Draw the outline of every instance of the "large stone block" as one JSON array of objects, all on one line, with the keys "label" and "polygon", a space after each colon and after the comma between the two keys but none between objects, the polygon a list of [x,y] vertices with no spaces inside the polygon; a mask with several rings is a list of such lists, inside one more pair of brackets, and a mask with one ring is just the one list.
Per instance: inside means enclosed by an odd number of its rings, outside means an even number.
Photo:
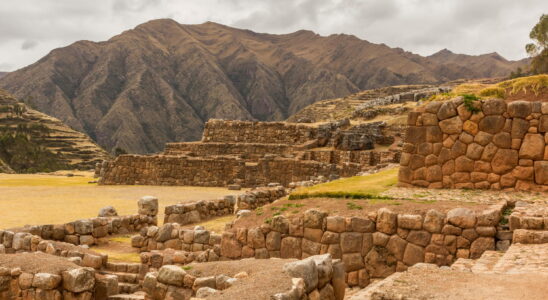
[{"label": "large stone block", "polygon": [[397,214],[391,211],[390,209],[386,208],[382,208],[378,210],[376,226],[377,230],[383,233],[389,234],[393,234],[396,232],[397,226]]},{"label": "large stone block", "polygon": [[143,196],[138,202],[138,213],[142,215],[156,216],[158,213],[158,200],[156,197],[150,196]]},{"label": "large stone block", "polygon": [[536,183],[540,185],[548,185],[548,161],[537,161],[534,163],[535,181]]},{"label": "large stone block", "polygon": [[491,116],[487,116],[480,121],[479,126],[479,130],[490,134],[495,134],[501,132],[505,125],[506,120],[503,116],[499,115],[489,115]]},{"label": "large stone block", "polygon": [[518,152],[516,150],[506,149],[499,149],[493,157],[492,162],[492,171],[498,174],[503,174],[511,170],[517,166],[519,158]]},{"label": "large stone block", "polygon": [[465,208],[454,208],[447,213],[447,219],[450,224],[457,226],[461,228],[473,228],[476,223],[476,216],[472,210]]},{"label": "large stone block", "polygon": [[186,274],[186,273],[180,266],[170,265],[165,265],[160,268],[157,279],[160,282],[169,285],[179,286],[179,287],[183,286],[183,281]]},{"label": "large stone block", "polygon": [[64,289],[75,293],[79,293],[92,290],[95,284],[95,274],[93,268],[79,268],[66,271],[62,272],[63,285]]},{"label": "large stone block", "polygon": [[521,146],[519,153],[520,158],[536,160],[542,160],[544,156],[544,150],[545,146],[544,137],[540,134],[527,134],[524,139]]},{"label": "large stone block", "polygon": [[508,104],[508,113],[510,117],[515,118],[525,118],[530,115],[532,111],[532,107],[530,102],[526,101],[515,101]]},{"label": "large stone block", "polygon": [[460,134],[462,131],[463,127],[463,123],[459,116],[441,121],[439,124],[440,127],[442,132],[446,134]]}]

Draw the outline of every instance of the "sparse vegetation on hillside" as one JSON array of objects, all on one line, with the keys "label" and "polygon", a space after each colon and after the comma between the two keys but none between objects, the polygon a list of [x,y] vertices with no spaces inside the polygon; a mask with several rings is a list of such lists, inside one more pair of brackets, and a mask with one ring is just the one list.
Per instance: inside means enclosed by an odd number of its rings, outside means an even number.
[{"label": "sparse vegetation on hillside", "polygon": [[494,84],[466,83],[457,86],[449,93],[444,93],[432,96],[425,101],[443,101],[451,99],[458,96],[463,96],[465,101],[471,103],[470,101],[495,98],[504,99],[511,99],[517,97],[525,98],[530,97],[536,97],[548,90],[548,75],[543,74],[525,77],[521,77]]},{"label": "sparse vegetation on hillside", "polygon": [[308,187],[299,188],[289,196],[289,199],[299,199],[323,197],[330,198],[370,199],[381,199],[380,193],[384,192],[397,183],[397,179],[398,169],[391,169],[376,173],[371,175],[350,177],[337,180],[326,183]]}]

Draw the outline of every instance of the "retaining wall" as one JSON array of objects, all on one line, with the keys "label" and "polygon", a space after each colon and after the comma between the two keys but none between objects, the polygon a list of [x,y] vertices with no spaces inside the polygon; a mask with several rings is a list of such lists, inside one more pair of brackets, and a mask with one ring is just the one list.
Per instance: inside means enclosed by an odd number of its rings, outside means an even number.
[{"label": "retaining wall", "polygon": [[548,103],[519,101],[507,103],[502,100],[473,101],[472,110],[464,104],[462,96],[447,102],[432,102],[408,115],[408,127],[400,161],[401,165],[399,176],[400,185],[438,188],[510,189],[548,191]]},{"label": "retaining wall", "polygon": [[314,255],[329,253],[336,259],[342,259],[346,268],[346,282],[351,286],[366,286],[372,278],[383,278],[397,271],[403,271],[409,266],[419,262],[435,263],[439,265],[448,265],[458,258],[477,258],[486,250],[494,250],[498,223],[505,204],[501,204],[477,213],[465,208],[456,208],[445,214],[435,210],[429,210],[425,215],[397,214],[384,207],[367,218],[328,217],[326,213],[309,209],[304,216],[288,219],[282,216],[275,216],[270,223],[256,228],[237,228],[223,232],[221,242],[221,257],[236,259],[252,257],[259,258],[277,257],[302,259]]},{"label": "retaining wall", "polygon": [[229,195],[217,200],[209,200],[166,206],[165,213],[164,223],[177,223],[183,225],[195,223],[214,217],[222,216],[235,213],[243,209],[254,209],[258,207],[272,202],[287,195],[287,190],[281,186],[256,189],[237,196]]}]

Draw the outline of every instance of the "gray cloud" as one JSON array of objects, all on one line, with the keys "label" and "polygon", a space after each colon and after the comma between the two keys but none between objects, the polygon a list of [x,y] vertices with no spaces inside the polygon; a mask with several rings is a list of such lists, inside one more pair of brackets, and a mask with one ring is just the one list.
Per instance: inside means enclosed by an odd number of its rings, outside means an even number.
[{"label": "gray cloud", "polygon": [[35,48],[38,44],[39,43],[33,40],[26,40],[22,43],[21,48],[23,50],[27,50]]},{"label": "gray cloud", "polygon": [[288,33],[303,29],[312,30],[323,35],[342,33],[351,34],[374,43],[384,43],[392,47],[398,47],[423,55],[429,55],[445,47],[457,53],[478,54],[496,52],[510,59],[519,59],[525,57],[524,45],[529,42],[528,33],[542,13],[548,13],[548,3],[544,0],[334,0],[114,0],[89,1],[85,0],[1,0],[0,5],[0,71],[12,71],[34,62],[55,48],[65,46],[82,39],[98,41],[105,40],[148,20],[168,17],[185,24],[201,23],[211,21],[259,32]]}]

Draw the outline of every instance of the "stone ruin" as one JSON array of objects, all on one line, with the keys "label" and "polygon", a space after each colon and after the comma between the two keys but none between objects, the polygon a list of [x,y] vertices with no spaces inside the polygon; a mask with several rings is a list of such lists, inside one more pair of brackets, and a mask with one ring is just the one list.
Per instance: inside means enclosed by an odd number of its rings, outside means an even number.
[{"label": "stone ruin", "polygon": [[280,122],[258,122],[211,120],[205,124],[202,142],[168,143],[163,153],[152,155],[121,155],[113,161],[105,162],[98,167],[96,172],[101,184],[110,185],[117,184],[215,186],[227,186],[233,184],[245,187],[265,186],[272,181],[287,186],[291,183],[310,180],[322,176],[327,178],[350,177],[375,166],[399,161],[399,150],[374,150],[375,144],[388,145],[394,143],[394,138],[383,135],[384,122],[351,125],[347,120],[317,125],[309,125]]},{"label": "stone ruin", "polygon": [[461,96],[447,102],[431,102],[408,115],[408,127],[401,157],[399,179],[401,185],[434,188],[506,189],[548,191],[548,102],[538,102],[516,101],[507,103],[503,100],[489,100],[474,102],[475,109],[468,109]]}]

